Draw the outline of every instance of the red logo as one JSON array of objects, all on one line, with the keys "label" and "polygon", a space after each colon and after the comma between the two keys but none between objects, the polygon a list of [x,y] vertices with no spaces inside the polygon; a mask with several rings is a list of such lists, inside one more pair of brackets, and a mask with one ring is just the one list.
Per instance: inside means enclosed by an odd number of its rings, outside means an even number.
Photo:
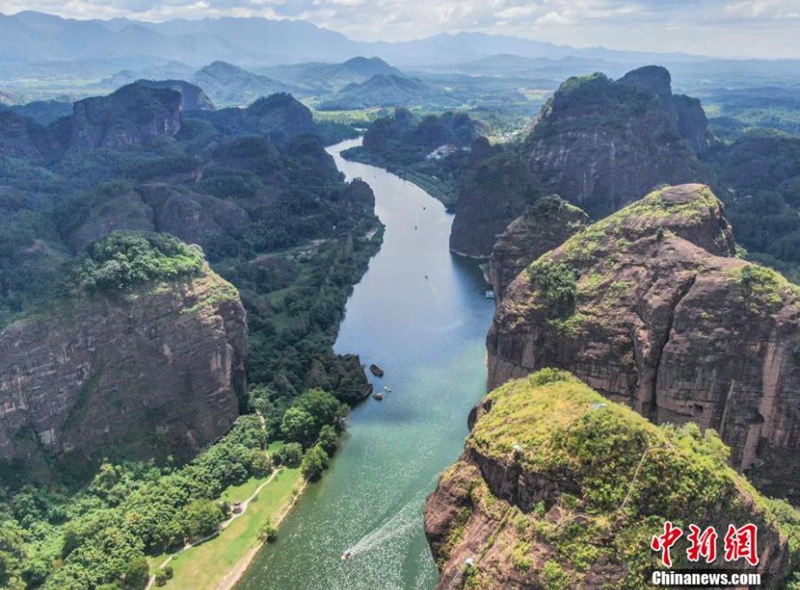
[{"label": "red logo", "polygon": [[737,561],[744,558],[751,566],[756,566],[759,562],[759,558],[757,552],[757,527],[753,524],[747,524],[737,529],[734,525],[730,525],[724,539],[725,549],[725,561]]},{"label": "red logo", "polygon": [[[724,538],[724,561],[729,562],[735,562],[744,559],[751,566],[757,566],[759,562],[757,547],[757,529],[756,525],[749,523],[739,528],[731,523]],[[702,559],[708,564],[714,563],[717,558],[717,542],[719,537],[715,528],[711,525],[704,530],[694,524],[689,524],[686,538],[688,542],[686,553],[689,562],[698,562]],[[650,546],[653,551],[660,551],[662,564],[668,568],[672,568],[672,559],[670,551],[677,542],[683,535],[683,530],[675,525],[670,521],[665,521],[663,533],[652,537]]]},{"label": "red logo", "polygon": [[704,558],[706,563],[712,563],[716,560],[717,554],[717,540],[718,536],[714,527],[707,527],[701,534],[701,529],[693,523],[689,525],[690,532],[687,536],[690,545],[687,551],[687,557],[689,561],[694,562],[699,561],[700,557]]},{"label": "red logo", "polygon": [[662,535],[654,536],[651,541],[651,549],[654,551],[662,551],[662,563],[668,568],[672,566],[672,562],[670,552],[671,548],[684,533],[680,528],[674,526],[669,520],[664,523],[664,532]]}]

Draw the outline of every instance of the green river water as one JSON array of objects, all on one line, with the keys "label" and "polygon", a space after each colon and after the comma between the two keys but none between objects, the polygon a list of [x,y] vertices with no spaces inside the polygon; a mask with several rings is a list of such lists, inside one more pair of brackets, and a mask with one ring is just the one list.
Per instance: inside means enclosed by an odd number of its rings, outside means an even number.
[{"label": "green river water", "polygon": [[[413,184],[376,167],[345,161],[338,153],[361,140],[350,140],[328,148],[347,179],[360,177],[371,185],[376,197],[376,212],[386,227],[383,245],[349,300],[335,347],[337,352],[359,354],[363,364],[376,363],[386,371],[383,379],[371,378],[377,389],[392,388],[383,401],[369,400],[351,411],[339,451],[319,483],[311,485],[282,525],[278,542],[261,549],[236,590],[375,590],[432,589],[439,578],[423,534],[422,507],[426,496],[434,489],[439,474],[460,455],[467,430],[467,413],[485,395],[485,337],[493,312],[493,303],[484,297],[485,286],[476,263],[451,256],[447,245],[452,218],[438,201]],[[353,558],[343,562],[339,557],[347,548],[354,548]]]}]

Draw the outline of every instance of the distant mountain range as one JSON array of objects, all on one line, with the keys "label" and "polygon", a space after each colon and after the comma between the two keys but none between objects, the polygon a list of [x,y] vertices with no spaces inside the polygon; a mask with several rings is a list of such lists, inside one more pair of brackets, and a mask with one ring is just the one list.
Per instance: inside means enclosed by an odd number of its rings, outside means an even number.
[{"label": "distant mountain range", "polygon": [[499,54],[512,54],[523,57],[556,59],[568,56],[632,63],[653,61],[690,62],[701,58],[680,54],[653,54],[610,50],[602,48],[582,49],[519,38],[475,33],[441,34],[419,40],[400,42],[359,42],[304,21],[255,18],[220,18],[189,21],[180,19],[157,23],[141,22],[127,19],[99,20],[75,20],[37,12],[27,11],[10,15],[0,14],[0,65],[6,67],[23,64],[40,64],[71,60],[86,60],[95,66],[105,63],[118,65],[122,62],[141,66],[175,60],[197,67],[216,60],[233,61],[241,65],[262,67],[313,61],[324,62],[340,62],[362,55],[377,56],[405,67],[426,64],[463,63]]},{"label": "distant mountain range", "polygon": [[[327,108],[359,108],[363,106],[388,106],[422,100],[448,107],[479,96],[480,104],[515,102],[524,109],[525,96],[515,94],[522,88],[552,90],[567,77],[603,71],[616,78],[632,68],[656,63],[670,67],[676,89],[703,97],[716,88],[800,85],[800,60],[724,60],[684,54],[619,51],[602,48],[577,48],[521,38],[475,33],[440,34],[423,39],[400,42],[360,42],[304,21],[255,18],[212,18],[151,23],[126,19],[79,20],[28,11],[0,17],[0,105],[38,100],[69,102],[96,92],[109,91],[137,80],[184,80],[199,85],[217,105],[245,105],[262,96],[285,91],[302,98],[314,97]],[[33,89],[25,80],[33,78],[48,82]],[[52,110],[48,105],[44,116],[49,117]]]}]

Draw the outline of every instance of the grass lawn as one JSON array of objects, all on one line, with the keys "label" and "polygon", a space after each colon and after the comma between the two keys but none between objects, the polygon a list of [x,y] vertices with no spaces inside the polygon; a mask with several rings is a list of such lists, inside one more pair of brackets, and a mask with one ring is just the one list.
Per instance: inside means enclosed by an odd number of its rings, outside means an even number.
[{"label": "grass lawn", "polygon": [[231,504],[238,502],[242,502],[251,496],[261,484],[268,480],[269,476],[265,477],[252,477],[242,484],[237,486],[233,486],[229,488],[221,495],[220,500],[229,502]]},{"label": "grass lawn", "polygon": [[[278,474],[272,482],[264,488],[243,514],[235,520],[216,538],[181,554],[170,562],[175,576],[163,587],[169,589],[214,590],[227,573],[236,567],[251,549],[259,544],[258,534],[262,524],[270,518],[274,521],[281,512],[292,502],[294,489],[301,484],[302,477],[299,469],[286,469]],[[252,493],[258,485],[258,480],[251,480],[228,491],[229,496],[244,494],[248,486],[253,486],[248,493]]]}]

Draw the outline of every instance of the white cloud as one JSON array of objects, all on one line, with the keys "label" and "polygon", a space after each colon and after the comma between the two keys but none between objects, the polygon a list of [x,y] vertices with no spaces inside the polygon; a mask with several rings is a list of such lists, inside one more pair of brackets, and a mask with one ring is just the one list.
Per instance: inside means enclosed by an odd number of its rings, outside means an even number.
[{"label": "white cloud", "polygon": [[21,10],[39,10],[77,18],[108,18],[124,16],[146,20],[232,16],[262,16],[270,18],[303,18],[362,40],[399,40],[423,37],[446,31],[474,30],[500,34],[512,34],[579,46],[603,45],[615,48],[651,50],[679,50],[698,53],[745,52],[755,55],[800,55],[800,47],[796,47],[796,27],[800,14],[797,0],[320,0],[66,0],[1,0],[3,13],[12,13]]}]

